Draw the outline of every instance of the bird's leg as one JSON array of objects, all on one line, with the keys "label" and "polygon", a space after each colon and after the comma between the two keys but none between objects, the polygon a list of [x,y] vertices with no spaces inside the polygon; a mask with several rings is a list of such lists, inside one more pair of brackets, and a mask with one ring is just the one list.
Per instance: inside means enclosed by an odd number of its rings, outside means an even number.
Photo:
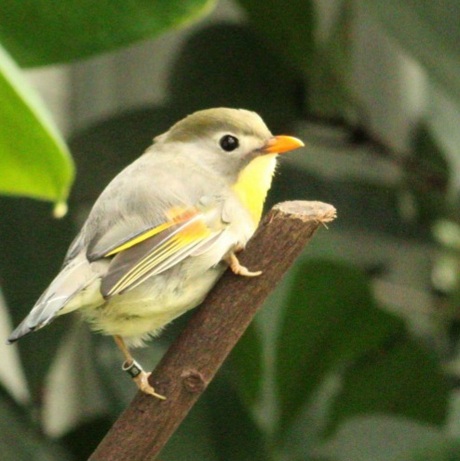
[{"label": "bird's leg", "polygon": [[233,273],[237,274],[238,275],[249,277],[253,277],[258,276],[262,274],[262,271],[257,271],[253,272],[248,270],[246,267],[241,265],[238,259],[235,254],[236,253],[232,251],[225,259]]},{"label": "bird's leg", "polygon": [[114,338],[115,342],[125,358],[125,360],[122,365],[122,370],[127,372],[136,384],[139,390],[146,394],[151,395],[159,399],[163,400],[167,399],[162,395],[156,393],[154,389],[150,384],[148,380],[151,373],[146,373],[141,366],[141,365],[136,362],[129,351],[122,337],[115,334]]}]

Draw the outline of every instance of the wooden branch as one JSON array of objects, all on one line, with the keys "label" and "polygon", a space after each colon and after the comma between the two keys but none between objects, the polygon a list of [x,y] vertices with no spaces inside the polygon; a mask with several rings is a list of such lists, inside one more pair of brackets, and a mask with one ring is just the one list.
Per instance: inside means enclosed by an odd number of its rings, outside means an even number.
[{"label": "wooden branch", "polygon": [[246,329],[257,311],[319,227],[335,218],[336,214],[334,207],[320,202],[293,201],[278,204],[266,215],[255,235],[248,244],[246,250],[239,254],[240,262],[252,270],[263,270],[263,275],[253,278],[236,276],[228,270],[211,292],[157,366],[150,379],[157,392],[166,396],[167,400],[163,401],[138,393],[130,405],[121,415],[91,457],[90,461],[149,461],[154,459],[210,382],[221,365]]}]

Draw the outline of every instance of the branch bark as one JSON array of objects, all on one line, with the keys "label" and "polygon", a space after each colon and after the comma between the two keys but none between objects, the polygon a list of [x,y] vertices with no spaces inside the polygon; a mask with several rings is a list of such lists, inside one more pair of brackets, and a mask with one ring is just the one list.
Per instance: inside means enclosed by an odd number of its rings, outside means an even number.
[{"label": "branch bark", "polygon": [[255,278],[236,276],[228,270],[211,292],[157,366],[150,379],[157,392],[166,396],[167,400],[163,401],[138,393],[128,408],[124,411],[92,455],[90,461],[149,461],[154,459],[210,382],[221,365],[246,329],[259,308],[320,226],[336,218],[335,207],[319,202],[292,201],[278,204],[265,216],[255,235],[248,244],[246,250],[239,255],[240,262],[252,270],[262,270],[264,274]]}]

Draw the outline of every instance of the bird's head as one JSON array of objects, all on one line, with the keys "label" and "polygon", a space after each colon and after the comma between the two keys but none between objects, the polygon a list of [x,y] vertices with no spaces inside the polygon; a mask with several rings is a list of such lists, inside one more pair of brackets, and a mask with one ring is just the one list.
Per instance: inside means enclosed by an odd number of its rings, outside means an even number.
[{"label": "bird's head", "polygon": [[305,145],[299,139],[289,136],[273,136],[259,115],[254,112],[241,109],[216,108],[195,112],[173,125],[169,131],[155,138],[155,142],[171,145],[176,151],[180,149],[197,162],[214,172],[223,176],[231,183],[235,182],[243,170],[256,158],[262,156],[274,156],[301,147]]}]

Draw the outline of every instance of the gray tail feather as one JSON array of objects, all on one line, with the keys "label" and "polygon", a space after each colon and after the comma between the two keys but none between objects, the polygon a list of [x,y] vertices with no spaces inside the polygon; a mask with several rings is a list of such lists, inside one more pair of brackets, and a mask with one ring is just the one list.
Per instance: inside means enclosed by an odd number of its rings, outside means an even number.
[{"label": "gray tail feather", "polygon": [[43,327],[50,323],[59,315],[70,311],[79,307],[66,308],[66,305],[73,296],[88,286],[98,275],[91,269],[90,264],[82,252],[66,265],[53,281],[37,302],[29,314],[11,334],[7,340],[7,344],[11,344],[22,337]]},{"label": "gray tail feather", "polygon": [[11,333],[6,342],[7,345],[11,345],[19,339],[26,335],[35,331],[41,328],[52,321],[52,319],[45,323],[43,323],[34,327],[29,325],[29,321],[28,323],[26,318],[15,330]]},{"label": "gray tail feather", "polygon": [[44,305],[46,302],[45,296],[47,293],[46,291],[29,314],[10,335],[7,340],[7,344],[11,344],[13,343],[22,337],[43,327],[52,322],[56,316],[58,311],[55,310],[53,314],[51,309],[47,309]]},{"label": "gray tail feather", "polygon": [[33,328],[31,328],[27,325],[25,320],[11,333],[6,342],[7,346],[12,344],[22,337],[36,330]]}]

